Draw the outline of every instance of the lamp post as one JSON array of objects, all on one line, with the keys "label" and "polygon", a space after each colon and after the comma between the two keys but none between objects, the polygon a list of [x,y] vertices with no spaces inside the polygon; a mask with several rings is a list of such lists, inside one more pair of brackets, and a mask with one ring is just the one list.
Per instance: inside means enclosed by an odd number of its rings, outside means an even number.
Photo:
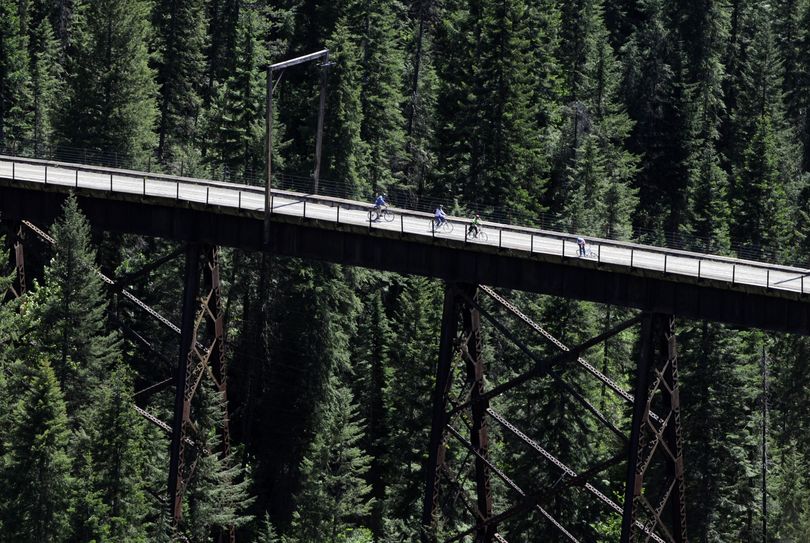
[{"label": "lamp post", "polygon": [[[321,76],[319,110],[316,138],[314,181],[314,191],[317,195],[320,172],[320,166],[326,90],[326,70],[330,64],[328,58],[328,48],[317,52],[269,65],[267,74],[266,154],[267,158],[265,198],[264,234],[263,238],[265,246],[270,244],[270,229],[272,170],[273,123],[273,93],[283,74],[283,69],[314,60],[323,59],[320,65],[322,69]],[[274,81],[275,72],[279,72],[278,81]]]}]

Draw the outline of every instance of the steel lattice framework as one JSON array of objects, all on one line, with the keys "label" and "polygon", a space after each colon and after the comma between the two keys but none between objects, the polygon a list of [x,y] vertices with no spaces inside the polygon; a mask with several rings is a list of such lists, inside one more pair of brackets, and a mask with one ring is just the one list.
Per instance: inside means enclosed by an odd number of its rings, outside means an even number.
[{"label": "steel lattice framework", "polygon": [[[675,331],[673,316],[646,312],[574,347],[567,346],[498,293],[487,286],[449,283],[445,290],[423,508],[422,541],[434,543],[448,527],[443,525],[443,496],[459,501],[472,519],[470,527],[441,538],[448,543],[471,537],[477,543],[506,542],[498,528],[510,518],[533,511],[568,540],[578,541],[574,533],[544,507],[551,498],[574,487],[582,489],[613,514],[622,515],[622,542],[645,541],[676,543],[686,542],[684,476]],[[135,407],[141,415],[171,435],[168,493],[172,519],[179,524],[183,513],[183,496],[202,454],[208,454],[194,423],[195,398],[201,386],[209,386],[227,402],[226,338],[221,293],[219,254],[215,246],[190,243],[185,246],[185,277],[181,326],[177,326],[106,275],[97,273],[113,290],[181,337],[176,374],[134,394],[144,396],[175,384],[174,418],[170,426],[141,407]],[[621,452],[578,473],[490,405],[491,400],[537,378],[549,378],[622,442]],[[550,488],[528,489],[522,488],[490,458],[492,423],[559,471],[560,479]],[[632,327],[640,327],[640,349],[633,394],[582,358],[587,350]],[[482,338],[482,322],[487,324],[517,347],[534,364],[528,371],[487,389],[487,371]],[[564,369],[578,366],[633,409],[629,434],[606,416],[575,387],[562,378]],[[6,296],[20,297],[26,290],[23,241],[27,229],[53,246],[55,240],[27,220],[11,225],[16,282]],[[600,473],[622,463],[626,465],[624,504],[618,504],[592,480]],[[509,324],[489,308],[494,308],[534,332],[537,338],[560,352],[543,359],[512,331]],[[516,499],[511,506],[497,512],[491,491],[494,478]],[[447,455],[449,439],[461,445],[473,465],[453,466]],[[178,250],[151,263],[131,276],[145,273],[182,254]],[[229,455],[230,442],[227,409],[222,431],[222,456]],[[120,323],[130,338],[148,349],[155,350],[147,339]],[[232,526],[218,536],[221,543],[237,540]]]},{"label": "steel lattice framework", "polygon": [[[440,347],[433,402],[433,417],[426,474],[422,540],[427,543],[437,542],[448,527],[442,525],[442,495],[460,501],[472,520],[470,527],[442,540],[448,543],[471,537],[477,543],[506,540],[497,530],[500,523],[533,510],[569,541],[579,540],[542,505],[573,486],[584,490],[614,514],[622,516],[622,541],[650,541],[674,543],[686,542],[685,503],[674,321],[671,316],[647,313],[624,322],[574,348],[569,348],[489,287],[449,283],[445,293]],[[540,376],[550,379],[622,441],[622,452],[578,473],[490,406],[490,400]],[[560,471],[560,479],[553,487],[532,491],[524,490],[490,459],[489,420],[498,424],[502,429]],[[586,350],[640,323],[642,346],[636,377],[635,395],[628,392],[581,357]],[[492,326],[535,363],[533,369],[485,391],[486,369],[482,354],[482,319]],[[632,407],[633,413],[629,435],[617,427],[579,391],[563,379],[562,371],[573,363],[584,369]],[[482,293],[512,317],[534,330],[542,340],[562,351],[555,356],[540,358],[477,300]],[[623,462],[627,467],[624,506],[616,503],[592,481],[596,475]],[[448,440],[451,436],[474,458],[470,476],[464,466],[453,468],[447,456]],[[496,476],[518,501],[501,512],[494,512],[491,478]],[[460,385],[453,386],[457,374],[463,377]],[[467,498],[468,488],[474,488],[474,499]]]}]

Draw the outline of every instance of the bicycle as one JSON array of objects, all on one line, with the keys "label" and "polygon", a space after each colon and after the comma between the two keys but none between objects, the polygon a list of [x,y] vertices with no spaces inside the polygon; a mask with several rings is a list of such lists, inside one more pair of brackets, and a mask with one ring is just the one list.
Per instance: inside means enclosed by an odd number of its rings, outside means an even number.
[{"label": "bicycle", "polygon": [[368,214],[369,219],[372,223],[378,221],[381,219],[387,222],[392,222],[394,219],[394,214],[387,208],[389,207],[377,208],[375,207],[370,210]]},{"label": "bicycle", "polygon": [[488,237],[486,233],[480,225],[476,228],[471,228],[473,227],[468,228],[467,235],[468,239],[473,239],[481,241],[487,241]]},{"label": "bicycle", "polygon": [[449,234],[453,231],[453,224],[446,219],[440,224],[436,224],[436,218],[430,220],[429,227],[429,231],[436,233],[440,233]]},{"label": "bicycle", "polygon": [[586,245],[584,253],[584,255],[579,255],[580,257],[589,258],[597,258],[598,255],[596,251],[594,251],[590,245]]}]

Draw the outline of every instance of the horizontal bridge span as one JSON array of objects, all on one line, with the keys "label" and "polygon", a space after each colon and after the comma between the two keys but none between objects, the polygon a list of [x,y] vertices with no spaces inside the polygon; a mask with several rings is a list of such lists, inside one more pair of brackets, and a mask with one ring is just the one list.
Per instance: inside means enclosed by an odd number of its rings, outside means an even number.
[{"label": "horizontal bridge span", "polygon": [[431,226],[431,214],[393,208],[393,220],[369,221],[369,205],[357,201],[273,190],[271,202],[272,240],[268,247],[263,242],[264,190],[260,187],[100,167],[0,156],[0,216],[5,219],[27,219],[49,225],[58,215],[66,193],[73,191],[94,227],[112,231],[208,243],[397,272],[427,276],[451,281],[483,284],[673,314],[689,319],[705,319],[734,325],[803,334],[810,333],[810,280],[806,286],[807,269],[776,265],[607,240],[591,240],[591,254],[577,258],[577,246],[571,235],[486,222],[482,223],[487,239],[467,239],[468,220],[451,217],[453,232],[438,231]]}]

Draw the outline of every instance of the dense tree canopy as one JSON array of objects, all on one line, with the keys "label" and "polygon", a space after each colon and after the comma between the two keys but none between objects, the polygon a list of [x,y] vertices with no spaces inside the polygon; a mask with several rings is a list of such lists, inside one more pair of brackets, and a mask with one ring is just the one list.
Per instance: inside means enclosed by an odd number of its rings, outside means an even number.
[{"label": "dense tree canopy", "polygon": [[[327,84],[320,185],[361,200],[384,190],[397,205],[444,203],[461,213],[479,211],[525,225],[553,226],[567,232],[806,265],[810,258],[810,0],[331,0],[0,0],[0,150],[129,165],[259,185],[265,172],[266,64],[329,47],[330,65],[304,64],[275,75],[273,171],[300,185],[311,184],[320,87]],[[178,248],[175,242],[95,232],[71,197],[58,220],[48,228],[57,245],[28,243],[28,293],[0,304],[0,540],[40,542],[216,541],[233,526],[240,541],[299,543],[415,541],[419,539],[432,392],[442,314],[443,285],[431,280],[228,250],[221,251],[223,305],[228,329],[225,357],[230,369],[227,404],[206,375],[194,400],[193,478],[185,489],[183,521],[171,524],[166,493],[168,441],[160,428],[143,420],[134,404],[167,421],[173,412],[177,336],[144,316],[94,274],[101,267],[170,319],[179,322],[182,262],[173,259],[146,274],[132,273]],[[678,322],[689,532],[692,541],[810,541],[810,393],[806,377],[810,344],[806,339],[733,329],[709,322]],[[570,392],[572,388],[625,428],[630,410],[585,373],[571,369],[528,384],[492,404],[533,439],[578,469],[620,451]],[[520,309],[568,345],[604,331],[633,311],[513,292]],[[543,505],[582,541],[616,540],[617,518],[576,492],[558,492]],[[558,470],[492,427],[492,460],[521,487],[535,491],[559,484]],[[630,390],[639,334],[628,330],[586,353],[591,364]],[[515,376],[533,363],[522,349],[487,327],[482,338],[488,386]],[[498,526],[508,541],[567,541],[554,525],[536,512]],[[534,331],[514,322],[514,336],[539,356],[554,352]],[[611,495],[621,491],[622,468],[601,472],[594,482]],[[498,512],[514,503],[515,493],[496,481],[492,490]],[[471,519],[449,512],[441,529],[462,529]],[[0,294],[13,283],[13,267],[0,267]],[[463,447],[449,446],[449,462],[465,460]],[[222,442],[226,420],[232,441]]]}]

